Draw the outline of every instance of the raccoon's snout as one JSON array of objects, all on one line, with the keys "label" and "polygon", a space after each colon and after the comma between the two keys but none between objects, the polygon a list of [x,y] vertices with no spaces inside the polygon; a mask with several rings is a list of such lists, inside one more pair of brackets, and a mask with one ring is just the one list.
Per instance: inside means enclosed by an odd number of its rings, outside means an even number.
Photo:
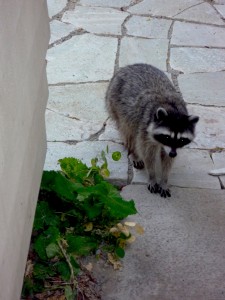
[{"label": "raccoon's snout", "polygon": [[177,154],[176,150],[172,149],[169,153],[169,155],[172,159],[173,158],[177,156]]}]

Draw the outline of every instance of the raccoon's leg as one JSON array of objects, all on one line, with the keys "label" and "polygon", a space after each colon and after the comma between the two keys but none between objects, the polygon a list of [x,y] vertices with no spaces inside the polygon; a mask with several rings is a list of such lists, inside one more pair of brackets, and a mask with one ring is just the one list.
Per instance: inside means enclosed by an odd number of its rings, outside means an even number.
[{"label": "raccoon's leg", "polygon": [[152,193],[158,193],[159,187],[159,186],[156,180],[156,169],[155,171],[156,163],[156,159],[158,152],[159,151],[158,146],[154,145],[148,147],[147,151],[145,151],[145,156],[144,154],[145,159],[144,160],[144,164],[146,168],[148,175],[148,181],[149,179],[148,186],[148,190]]},{"label": "raccoon's leg", "polygon": [[162,198],[163,197],[171,197],[171,193],[167,185],[169,172],[170,172],[173,161],[173,158],[169,157],[168,155],[162,147],[161,152],[161,157],[162,171],[161,180],[159,186],[159,192]]},{"label": "raccoon's leg", "polygon": [[139,169],[143,169],[144,167],[144,162],[138,158],[138,157],[135,152],[131,153],[128,153],[129,155],[130,160],[134,163],[133,164],[134,168]]},{"label": "raccoon's leg", "polygon": [[[143,169],[144,167],[144,162],[140,159],[136,153],[135,146],[135,139],[132,133],[129,135],[127,134],[126,138],[126,142],[125,145],[128,150],[128,155],[130,159],[133,163],[134,168],[139,169]],[[126,131],[128,132],[128,130]]]}]

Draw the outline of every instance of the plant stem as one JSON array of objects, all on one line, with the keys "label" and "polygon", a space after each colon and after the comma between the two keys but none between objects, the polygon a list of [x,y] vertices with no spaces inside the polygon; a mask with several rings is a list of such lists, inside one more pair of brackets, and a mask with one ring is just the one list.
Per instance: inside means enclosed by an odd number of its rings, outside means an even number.
[{"label": "plant stem", "polygon": [[63,249],[63,245],[62,245],[60,240],[58,240],[58,244],[61,251],[66,260],[67,263],[70,269],[71,274],[70,279],[71,284],[75,287],[76,287],[77,283],[76,279],[75,278],[73,267],[67,254],[64,248]]}]

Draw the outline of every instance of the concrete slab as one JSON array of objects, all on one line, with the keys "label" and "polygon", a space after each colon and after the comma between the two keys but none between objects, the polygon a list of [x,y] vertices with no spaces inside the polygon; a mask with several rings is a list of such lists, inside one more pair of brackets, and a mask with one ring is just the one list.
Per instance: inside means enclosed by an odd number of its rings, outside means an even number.
[{"label": "concrete slab", "polygon": [[168,1],[160,0],[154,1],[156,0],[143,0],[143,1],[135,5],[128,9],[129,12],[137,14],[149,14],[155,16],[161,16],[172,17],[186,9],[192,6],[202,2],[201,0],[187,0],[189,1],[182,0]]},{"label": "concrete slab", "polygon": [[176,21],[173,28],[172,36],[171,41],[171,45],[195,46],[199,46],[218,47],[225,47],[225,28],[211,26],[209,25],[196,24],[181,22]]},{"label": "concrete slab", "polygon": [[138,38],[124,37],[121,41],[120,49],[119,64],[120,67],[135,63],[148,63],[154,65],[162,70],[166,71],[166,64],[168,45],[168,39],[150,39]]},{"label": "concrete slab", "polygon": [[[208,171],[214,168],[214,164],[210,157],[209,152],[204,150],[186,149],[181,149],[178,151],[178,155],[174,162],[169,179],[169,184],[173,186],[192,188],[202,188],[221,189],[220,184],[218,178],[208,175]],[[135,184],[147,184],[147,178],[145,170],[138,170],[134,169],[134,177],[132,183]]]},{"label": "concrete slab", "polygon": [[177,14],[175,17],[180,19],[202,23],[214,24],[219,25],[224,25],[224,23],[220,16],[213,8],[209,3],[202,3],[200,4],[192,7],[182,12]]},{"label": "concrete slab", "polygon": [[220,5],[225,4],[225,0],[213,0],[213,3],[218,4],[222,4]]},{"label": "concrete slab", "polygon": [[[109,181],[119,186],[123,186],[127,184],[127,176],[128,164],[127,153],[123,146],[116,143],[110,142],[86,141],[88,142],[80,142],[75,145],[71,145],[64,143],[48,143],[48,149],[45,163],[44,170],[58,170],[59,168],[57,162],[60,158],[69,157],[74,157],[80,159],[89,166],[91,165],[91,159],[97,157],[101,157],[102,150],[106,152],[106,149],[108,145],[109,152],[106,156],[110,173]],[[111,154],[115,151],[120,151],[122,155],[121,159],[118,161],[112,161]]]},{"label": "concrete slab", "polygon": [[108,119],[106,123],[105,129],[103,133],[100,135],[98,139],[104,141],[110,141],[118,143],[122,143],[122,140],[115,124],[111,119]]},{"label": "concrete slab", "polygon": [[81,120],[86,120],[104,124],[108,116],[105,107],[105,94],[108,83],[102,82],[100,83],[89,83],[72,85],[56,86],[49,86],[49,93],[48,108],[54,111],[63,115]]},{"label": "concrete slab", "polygon": [[71,82],[81,82],[105,80],[111,79],[114,71],[114,66],[117,49],[117,39],[110,37],[101,37],[90,34],[85,34],[81,35],[75,36],[61,44],[54,47],[48,50],[47,57],[48,62],[47,67],[48,84],[66,83]]},{"label": "concrete slab", "polygon": [[218,147],[221,148],[225,148],[225,129],[224,124],[225,108],[209,107],[200,106],[196,105],[188,105],[189,114],[198,115],[200,118],[196,128],[196,137],[194,141],[190,146],[191,148],[210,149],[214,149]]},{"label": "concrete slab", "polygon": [[[214,164],[214,168],[212,169],[216,169],[225,168],[225,151],[220,151],[222,152],[216,152],[212,153],[212,157]],[[222,183],[224,188],[225,188],[225,175],[221,175],[223,176],[219,176],[220,179]]]},{"label": "concrete slab", "polygon": [[180,75],[178,78],[178,83],[181,91],[186,102],[191,103],[196,103],[204,105],[210,105],[225,106],[225,72],[216,72],[212,73],[208,73],[188,74]]},{"label": "concrete slab", "polygon": [[76,6],[74,11],[66,11],[62,17],[62,21],[72,24],[76,26],[76,28],[81,28],[91,33],[106,34],[121,35],[121,26],[125,19],[128,15],[128,13],[111,8],[95,7],[88,7]]},{"label": "concrete slab", "polygon": [[49,17],[51,18],[55,15],[62,11],[65,6],[66,8],[67,0],[47,0],[47,2]]},{"label": "concrete slab", "polygon": [[225,70],[225,49],[218,49],[196,48],[183,47],[181,48],[172,48],[170,51],[170,64],[171,68],[180,71],[184,73],[209,72],[216,72],[220,71]]},{"label": "concrete slab", "polygon": [[221,190],[172,188],[172,197],[168,200],[149,193],[145,186],[138,186],[133,185],[123,188],[122,195],[127,199],[134,199],[139,214],[129,217],[129,220],[137,222],[145,228],[144,235],[138,236],[136,241],[127,249],[125,258],[123,260],[123,269],[119,271],[113,271],[112,267],[102,267],[101,261],[94,264],[94,273],[97,277],[102,287],[103,300],[134,300],[138,299],[147,300],[151,299],[160,300],[188,300],[192,299],[205,300],[223,300],[225,291],[225,271],[224,267],[225,261],[224,253],[225,249],[224,229],[225,225],[225,191]]},{"label": "concrete slab", "polygon": [[88,139],[94,134],[100,131],[104,124],[100,122],[94,122],[86,120],[77,120],[73,118],[70,118],[55,112],[47,110],[46,113],[46,119],[47,141],[80,141]]},{"label": "concrete slab", "polygon": [[74,29],[75,31],[75,26],[71,24],[67,24],[59,21],[58,20],[54,20],[50,22],[50,28],[51,36],[49,44],[51,44],[70,34]]},{"label": "concrete slab", "polygon": [[129,6],[132,1],[133,0],[112,0],[114,1],[108,0],[80,0],[79,4],[80,3],[82,5],[102,7],[115,7],[119,8],[122,7]]},{"label": "concrete slab", "polygon": [[[217,10],[222,16],[225,20],[225,5],[215,5],[214,6]],[[224,3],[225,4],[225,0]]]},{"label": "concrete slab", "polygon": [[129,35],[142,37],[151,38],[163,38],[167,39],[170,26],[171,26],[172,22],[171,20],[161,19],[152,18],[150,17],[132,16],[125,24],[125,26],[127,30],[127,34]]}]

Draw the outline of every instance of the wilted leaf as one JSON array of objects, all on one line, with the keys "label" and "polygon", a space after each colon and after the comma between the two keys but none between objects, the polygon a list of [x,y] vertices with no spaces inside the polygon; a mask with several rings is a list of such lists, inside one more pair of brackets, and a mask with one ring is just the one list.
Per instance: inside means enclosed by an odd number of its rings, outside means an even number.
[{"label": "wilted leaf", "polygon": [[127,237],[129,237],[130,233],[127,227],[123,226],[125,227],[121,230],[121,234],[122,233]]},{"label": "wilted leaf", "polygon": [[85,229],[83,230],[87,232],[92,231],[93,227],[93,223],[91,222],[84,224]]},{"label": "wilted leaf", "polygon": [[114,255],[110,253],[108,253],[108,260],[113,266],[114,270],[120,270],[122,267],[122,265]]},{"label": "wilted leaf", "polygon": [[134,222],[125,221],[127,222],[123,223],[127,226],[131,227],[135,227],[136,225],[136,223]]},{"label": "wilted leaf", "polygon": [[87,263],[89,264],[85,265],[85,267],[90,273],[93,269],[93,264],[91,263]]},{"label": "wilted leaf", "polygon": [[131,237],[126,240],[126,242],[130,243],[129,244],[133,243],[136,239],[136,238],[133,234]]},{"label": "wilted leaf", "polygon": [[33,273],[33,269],[34,265],[33,266],[32,260],[27,260],[25,272],[25,275],[23,276],[30,278],[31,278]]},{"label": "wilted leaf", "polygon": [[144,233],[144,229],[141,225],[137,224],[136,223],[135,228],[136,232],[141,235],[145,234]]},{"label": "wilted leaf", "polygon": [[108,178],[110,175],[110,171],[106,168],[102,168],[100,169],[100,173],[104,178]]}]

